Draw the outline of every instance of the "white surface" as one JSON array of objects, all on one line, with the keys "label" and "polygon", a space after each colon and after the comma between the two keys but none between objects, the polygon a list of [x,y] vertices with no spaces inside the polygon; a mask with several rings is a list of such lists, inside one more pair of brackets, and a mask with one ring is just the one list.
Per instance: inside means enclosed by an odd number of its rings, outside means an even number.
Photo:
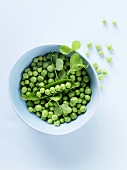
[{"label": "white surface", "polygon": [[[127,85],[127,78],[126,74],[127,62],[127,20],[126,22],[127,12],[126,8],[127,4],[126,0],[108,0],[104,1],[100,0],[76,0],[26,0],[19,1],[15,0],[1,0],[0,11],[0,67],[1,76],[0,87],[0,97],[1,95],[0,110],[0,169],[3,170],[35,170],[92,170],[127,170],[127,111],[126,107]],[[48,43],[62,43],[70,45],[73,40],[80,39],[84,47],[79,51],[84,53],[86,49],[85,44],[91,40],[94,44],[100,42],[104,48],[107,43],[112,43],[114,48],[113,63],[110,67],[101,59],[96,55],[96,51],[94,49],[90,58],[91,62],[98,60],[102,65],[108,69],[109,74],[104,81],[104,89],[102,93],[101,105],[94,117],[81,129],[68,135],[59,137],[45,135],[33,130],[27,126],[17,117],[10,104],[8,96],[8,77],[10,69],[16,60],[28,49],[41,44]],[[103,17],[107,19],[108,23],[108,27],[104,27],[101,22]],[[118,23],[118,27],[114,28],[111,23],[114,18]]]}]

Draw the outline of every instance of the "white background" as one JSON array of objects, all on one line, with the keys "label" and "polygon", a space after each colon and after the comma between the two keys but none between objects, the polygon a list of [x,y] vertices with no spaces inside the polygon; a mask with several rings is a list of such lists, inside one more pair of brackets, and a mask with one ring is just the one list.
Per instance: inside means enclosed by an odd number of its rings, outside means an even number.
[{"label": "white background", "polygon": [[[127,170],[127,84],[127,1],[125,0],[53,0],[0,0],[0,84],[0,170],[84,170]],[[80,52],[85,53],[86,49],[87,51],[86,44],[91,41],[94,45],[99,42],[101,43],[106,56],[112,56],[113,62],[110,66],[106,63],[105,58],[99,58],[94,47],[89,58],[90,62],[98,61],[101,67],[107,69],[108,73],[103,82],[104,89],[101,93],[101,104],[94,116],[85,126],[73,133],[63,136],[51,136],[40,133],[30,128],[22,122],[13,110],[8,97],[8,77],[11,68],[17,59],[25,52],[31,48],[43,44],[55,43],[71,45],[71,41],[78,39],[83,43]],[[112,55],[107,53],[106,45],[110,43],[114,46],[114,51]],[[102,23],[103,18],[107,19],[108,24],[105,27]],[[118,24],[116,28],[112,25],[112,20],[116,20]]]}]

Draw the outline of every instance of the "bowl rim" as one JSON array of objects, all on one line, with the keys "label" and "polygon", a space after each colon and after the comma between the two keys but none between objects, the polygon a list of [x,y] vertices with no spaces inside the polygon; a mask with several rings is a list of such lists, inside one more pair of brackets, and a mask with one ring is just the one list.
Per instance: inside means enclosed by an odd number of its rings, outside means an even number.
[{"label": "bowl rim", "polygon": [[52,44],[44,44],[36,46],[33,47],[29,49],[20,55],[20,56],[12,65],[9,72],[10,72],[8,78],[8,93],[11,105],[12,105],[13,109],[18,117],[28,126],[35,130],[45,134],[52,135],[54,135],[59,136],[68,134],[73,132],[84,126],[93,116],[97,109],[100,103],[100,99],[101,95],[100,94],[99,81],[97,77],[97,75],[93,66],[89,60],[88,58],[84,57],[84,56],[81,52],[77,51],[76,52],[83,58],[88,62],[91,68],[94,73],[95,79],[96,79],[97,89],[99,94],[98,95],[98,102],[96,107],[93,113],[92,115],[91,113],[91,117],[90,115],[88,119],[87,117],[87,120],[81,124],[80,124],[72,129],[69,130],[65,132],[61,133],[52,133],[51,131],[51,133],[44,131],[41,130],[35,127],[34,127],[21,116],[20,115],[15,107],[14,102],[13,104],[12,98],[10,92],[10,85],[11,73],[14,67],[21,58],[28,52],[37,48],[47,46],[60,46],[60,44],[56,44],[50,43]]}]

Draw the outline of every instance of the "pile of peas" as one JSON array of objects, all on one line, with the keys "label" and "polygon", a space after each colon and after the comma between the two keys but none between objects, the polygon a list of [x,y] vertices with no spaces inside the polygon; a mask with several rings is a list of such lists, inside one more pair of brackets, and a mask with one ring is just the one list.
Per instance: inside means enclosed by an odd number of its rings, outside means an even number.
[{"label": "pile of peas", "polygon": [[[68,79],[70,79],[74,81],[76,85],[75,89],[71,89],[71,83],[69,82],[63,83],[47,89],[43,88],[47,85],[56,81],[56,74],[55,65],[52,63],[51,58],[51,53],[48,54],[44,56],[39,56],[33,59],[31,63],[28,68],[25,69],[22,75],[21,82],[20,81],[21,89],[21,97],[29,96],[31,93],[37,91],[36,96],[37,94],[38,100],[32,100],[26,101],[26,103],[28,107],[28,111],[32,113],[36,114],[36,116],[47,122],[49,124],[54,124],[55,126],[59,126],[64,123],[68,123],[74,120],[80,115],[86,112],[87,108],[86,107],[87,103],[90,101],[91,97],[92,91],[90,87],[90,80],[86,70],[83,68],[82,70],[78,71],[71,71],[69,75],[68,74]],[[54,110],[57,104],[55,101],[50,101],[50,95],[57,93],[58,92],[62,94],[62,98],[58,101],[59,105],[66,104],[70,107],[69,113],[64,112],[60,115],[54,114]],[[67,73],[70,69],[70,58],[63,55],[64,54],[57,53],[55,52],[54,54],[56,58],[61,58],[63,61],[63,68]],[[44,99],[41,99],[41,96],[44,94],[48,96]],[[57,74],[59,74],[59,71],[57,71]]]}]

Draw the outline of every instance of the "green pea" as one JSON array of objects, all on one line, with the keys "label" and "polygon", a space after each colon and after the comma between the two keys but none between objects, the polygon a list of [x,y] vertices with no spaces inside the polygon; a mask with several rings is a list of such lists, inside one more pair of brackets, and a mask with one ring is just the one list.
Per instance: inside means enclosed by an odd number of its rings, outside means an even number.
[{"label": "green pea", "polygon": [[47,116],[48,118],[48,111],[47,110],[43,110],[42,112],[42,116],[46,118]]},{"label": "green pea", "polygon": [[78,98],[76,97],[72,97],[70,100],[70,104],[74,106],[76,105],[77,102],[78,104]]},{"label": "green pea", "polygon": [[44,84],[47,84],[49,82],[46,80],[44,80]]},{"label": "green pea", "polygon": [[98,63],[95,62],[92,64],[95,70],[96,69],[98,68]]},{"label": "green pea", "polygon": [[82,113],[79,109],[78,112],[79,115],[82,114]]},{"label": "green pea", "polygon": [[53,113],[54,112],[49,111],[48,115],[48,119],[49,117],[51,120]]},{"label": "green pea", "polygon": [[55,75],[52,71],[52,73],[48,72],[48,76],[49,78],[53,78]]},{"label": "green pea", "polygon": [[87,109],[85,105],[83,106],[81,106],[80,109],[81,112],[85,112]]},{"label": "green pea", "polygon": [[33,112],[33,107],[28,107],[28,111],[31,112]]},{"label": "green pea", "polygon": [[83,93],[84,92],[84,88],[80,88],[79,91]]},{"label": "green pea", "polygon": [[65,90],[66,89],[65,84],[61,84],[60,86],[61,90]]},{"label": "green pea", "polygon": [[42,76],[45,77],[47,73],[47,70],[43,69],[41,73]]},{"label": "green pea", "polygon": [[22,80],[20,83],[21,86],[24,86],[25,84],[24,80],[23,82]]},{"label": "green pea", "polygon": [[49,89],[46,89],[45,92],[46,95],[50,95],[51,94]]},{"label": "green pea", "polygon": [[33,71],[33,76],[35,76],[35,78],[38,74],[38,72],[37,71]]},{"label": "green pea", "polygon": [[32,107],[34,106],[34,103],[32,101],[28,101],[27,104],[27,106]]},{"label": "green pea", "polygon": [[32,67],[36,66],[36,63],[32,62],[31,64],[31,68]]},{"label": "green pea", "polygon": [[76,76],[81,76],[82,72],[79,70],[80,71],[76,71]]},{"label": "green pea", "polygon": [[80,93],[80,97],[82,100],[85,96],[85,94],[84,93]]},{"label": "green pea", "polygon": [[89,94],[88,95],[92,93],[92,90],[90,88],[86,88],[88,89],[85,89],[85,94]]},{"label": "green pea", "polygon": [[41,93],[39,91],[38,93],[37,91],[36,96],[40,98],[41,97]]},{"label": "green pea", "polygon": [[32,70],[31,72],[30,70],[28,73],[29,76],[32,76],[33,74]]},{"label": "green pea", "polygon": [[36,82],[36,87],[40,86],[39,85],[39,82]]},{"label": "green pea", "polygon": [[63,101],[63,103],[69,105],[69,102],[67,101]]},{"label": "green pea", "polygon": [[80,91],[79,90],[75,90],[75,92],[76,96],[80,95]]},{"label": "green pea", "polygon": [[50,89],[50,93],[55,93],[56,92],[54,87],[51,87]]},{"label": "green pea", "polygon": [[72,110],[72,111],[76,113],[77,111],[77,107],[73,107]]},{"label": "green pea", "polygon": [[34,83],[38,80],[37,79],[36,77],[31,77],[31,79],[30,79],[32,83]]},{"label": "green pea", "polygon": [[36,91],[37,89],[37,87],[35,87],[34,86],[33,91]]},{"label": "green pea", "polygon": [[50,100],[49,105],[49,106],[53,106],[53,104]]},{"label": "green pea", "polygon": [[45,105],[45,108],[49,108],[49,104],[47,102]]},{"label": "green pea", "polygon": [[44,77],[42,76],[38,76],[37,78],[39,82],[42,82],[44,79]]},{"label": "green pea", "polygon": [[39,87],[43,87],[45,84],[42,82],[40,82],[39,85]]},{"label": "green pea", "polygon": [[82,88],[86,87],[86,83],[81,83],[81,87],[84,87]]},{"label": "green pea", "polygon": [[74,91],[71,90],[68,94],[69,97],[71,98],[75,96],[75,95]]},{"label": "green pea", "polygon": [[65,117],[65,122],[67,123],[71,122],[71,118],[68,116]]},{"label": "green pea", "polygon": [[28,79],[29,77],[30,76],[26,73],[23,73],[23,77],[24,79]]},{"label": "green pea", "polygon": [[52,119],[48,119],[47,122],[49,124],[53,124],[53,120]]},{"label": "green pea", "polygon": [[46,119],[46,117],[42,116],[41,115],[41,119],[45,121]]},{"label": "green pea", "polygon": [[65,100],[68,100],[68,96],[64,96],[63,99],[63,100],[67,101]]},{"label": "green pea", "polygon": [[33,69],[33,71],[37,71],[38,67],[36,66],[34,66]]},{"label": "green pea", "polygon": [[70,116],[72,120],[75,120],[77,117],[76,113],[71,113]]},{"label": "green pea", "polygon": [[31,88],[29,86],[27,89],[28,92],[31,92]]},{"label": "green pea", "polygon": [[60,126],[60,121],[58,120],[56,121],[54,121],[54,125],[56,126]]},{"label": "green pea", "polygon": [[36,70],[40,73],[42,72],[42,67],[40,67]]},{"label": "green pea", "polygon": [[59,85],[56,85],[55,88],[55,90],[59,92],[60,90],[61,92],[61,89]]},{"label": "green pea", "polygon": [[26,93],[27,91],[27,87],[22,87],[21,91],[22,93]]},{"label": "green pea", "polygon": [[49,72],[53,72],[55,69],[55,68],[54,64],[52,64],[48,66],[47,69]]},{"label": "green pea", "polygon": [[33,61],[35,63],[39,62],[38,61],[38,58],[34,58]]},{"label": "green pea", "polygon": [[82,102],[83,105],[86,105],[87,103],[88,102],[84,99]]},{"label": "green pea", "polygon": [[82,99],[80,98],[78,98],[78,102],[76,103],[82,103]]},{"label": "green pea", "polygon": [[34,83],[30,82],[29,86],[32,88],[34,87]]},{"label": "green pea", "polygon": [[60,119],[60,123],[64,124],[63,123],[66,121],[64,120],[66,119],[62,118]]},{"label": "green pea", "polygon": [[77,77],[77,81],[81,81],[82,79],[82,77]]},{"label": "green pea", "polygon": [[30,68],[26,68],[25,71],[25,73],[27,73],[32,69]]},{"label": "green pea", "polygon": [[44,63],[45,62],[47,61],[47,57],[45,55],[43,58]]},{"label": "green pea", "polygon": [[35,107],[36,111],[41,111],[42,107],[41,105],[36,105]]},{"label": "green pea", "polygon": [[39,61],[42,61],[43,59],[42,55],[41,57],[40,55],[38,58]]},{"label": "green pea", "polygon": [[87,83],[89,82],[89,77],[88,76],[84,76],[83,79],[84,82]]},{"label": "green pea", "polygon": [[70,75],[70,79],[74,81],[76,80],[76,79],[75,75]]},{"label": "green pea", "polygon": [[40,100],[36,100],[35,99],[34,104],[40,104]]},{"label": "green pea", "polygon": [[64,61],[65,60],[65,56],[62,54],[60,54],[59,57],[60,58]]},{"label": "green pea", "polygon": [[42,60],[41,62],[40,60],[37,64],[38,68],[39,67],[43,66]]},{"label": "green pea", "polygon": [[47,68],[49,64],[50,63],[46,61],[46,62],[43,63],[43,68]]},{"label": "green pea", "polygon": [[42,99],[41,102],[41,104],[44,104],[45,102],[46,101]]},{"label": "green pea", "polygon": [[49,84],[54,82],[54,79],[50,78],[48,81]]},{"label": "green pea", "polygon": [[77,82],[75,83],[77,87],[80,87],[80,82]]},{"label": "green pea", "polygon": [[41,112],[37,111],[36,113],[37,117],[39,117],[40,119],[41,115]]},{"label": "green pea", "polygon": [[58,120],[58,116],[53,114],[52,116],[52,120],[55,120],[53,121]]},{"label": "green pea", "polygon": [[85,95],[85,99],[86,101],[90,101],[91,97],[89,95]]},{"label": "green pea", "polygon": [[83,76],[87,74],[86,70],[82,70],[81,73]]}]

